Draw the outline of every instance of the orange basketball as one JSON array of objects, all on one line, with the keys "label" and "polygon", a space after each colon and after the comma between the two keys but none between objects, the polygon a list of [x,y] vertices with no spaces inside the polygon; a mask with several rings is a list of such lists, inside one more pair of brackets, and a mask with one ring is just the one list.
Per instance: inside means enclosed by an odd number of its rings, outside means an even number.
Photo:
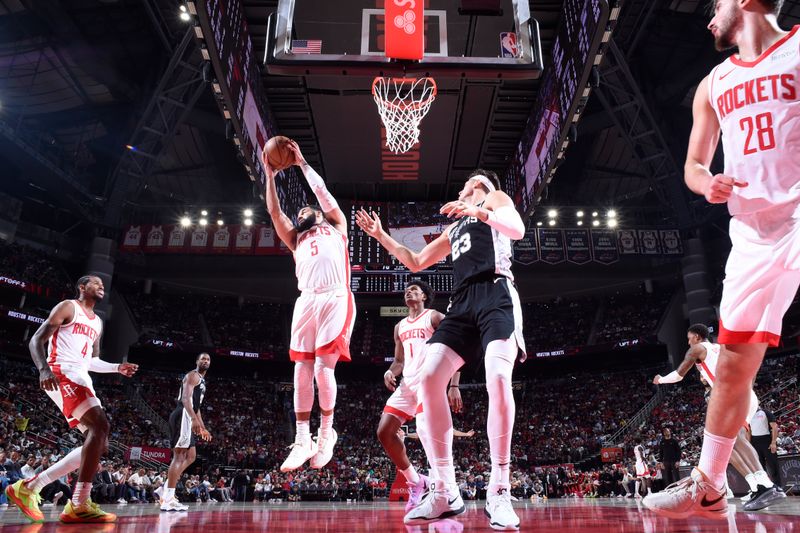
[{"label": "orange basketball", "polygon": [[267,141],[264,149],[266,153],[269,164],[274,170],[278,171],[286,169],[294,163],[294,154],[288,146],[291,141],[288,137],[282,136],[274,136]]}]

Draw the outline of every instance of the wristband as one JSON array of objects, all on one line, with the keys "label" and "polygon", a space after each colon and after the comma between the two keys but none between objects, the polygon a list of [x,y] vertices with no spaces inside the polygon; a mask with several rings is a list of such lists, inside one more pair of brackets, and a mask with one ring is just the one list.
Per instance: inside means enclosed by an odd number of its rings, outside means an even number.
[{"label": "wristband", "polygon": [[485,223],[505,236],[513,240],[519,240],[525,235],[525,227],[519,214],[514,207],[508,206],[502,206],[495,210],[489,211]]},{"label": "wristband", "polygon": [[449,388],[459,388],[459,385],[451,385],[453,384],[449,385]]}]

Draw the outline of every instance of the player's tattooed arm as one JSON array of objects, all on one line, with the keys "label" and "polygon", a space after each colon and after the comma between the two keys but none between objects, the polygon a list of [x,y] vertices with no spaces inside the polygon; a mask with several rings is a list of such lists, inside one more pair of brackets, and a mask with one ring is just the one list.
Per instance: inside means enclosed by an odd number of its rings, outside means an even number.
[{"label": "player's tattooed arm", "polygon": [[47,363],[47,355],[46,346],[53,334],[63,325],[68,323],[73,319],[74,311],[73,305],[68,301],[63,301],[52,309],[49,316],[40,326],[32,337],[29,343],[29,348],[32,360],[39,372],[40,382],[40,387],[45,390],[52,391],[58,390],[58,381]]},{"label": "player's tattooed arm", "polygon": [[695,345],[688,350],[683,360],[678,367],[678,368],[666,376],[656,375],[653,380],[653,384],[660,384],[675,383],[681,381],[691,369],[698,362],[705,352],[705,348],[700,345]]}]

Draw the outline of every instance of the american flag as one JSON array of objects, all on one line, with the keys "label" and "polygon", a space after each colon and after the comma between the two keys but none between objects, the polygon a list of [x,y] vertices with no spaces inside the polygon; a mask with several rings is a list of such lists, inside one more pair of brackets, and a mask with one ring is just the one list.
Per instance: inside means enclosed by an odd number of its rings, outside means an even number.
[{"label": "american flag", "polygon": [[301,53],[314,54],[321,54],[322,40],[292,40],[292,44],[291,49],[293,53],[297,54]]}]

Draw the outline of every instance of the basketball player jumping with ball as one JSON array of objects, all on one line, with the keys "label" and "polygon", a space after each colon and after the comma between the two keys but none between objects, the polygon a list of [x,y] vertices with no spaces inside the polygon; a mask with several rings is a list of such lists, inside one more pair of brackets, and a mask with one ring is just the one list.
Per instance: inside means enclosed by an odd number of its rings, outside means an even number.
[{"label": "basketball player jumping with ball", "polygon": [[[306,162],[297,144],[293,140],[286,145],[293,155],[290,163],[300,167],[319,204],[303,206],[297,214],[296,223],[292,222],[281,209],[275,182],[276,170],[269,164],[270,154],[266,150],[261,154],[266,173],[266,205],[277,235],[293,253],[300,294],[295,304],[292,320],[290,346],[290,357],[294,364],[294,407],[296,415],[296,438],[289,455],[281,466],[282,473],[294,470],[310,460],[311,468],[322,468],[331,460],[337,436],[332,426],[337,389],[334,371],[337,361],[350,361],[349,344],[355,317],[355,303],[350,288],[350,272],[346,218],[320,176]],[[312,440],[310,430],[310,417],[314,401],[314,380],[318,387],[321,421],[316,441]]]},{"label": "basketball player jumping with ball", "polygon": [[491,462],[491,473],[485,509],[491,528],[499,530],[518,530],[520,521],[512,506],[510,494],[510,463],[515,405],[511,384],[513,367],[518,355],[525,356],[520,305],[511,270],[512,256],[511,241],[523,238],[525,227],[509,196],[501,191],[499,181],[493,172],[477,170],[468,177],[457,200],[444,205],[439,212],[457,220],[438,237],[417,253],[400,244],[385,232],[377,215],[362,210],[357,215],[357,224],[413,272],[421,271],[452,254],[454,287],[448,312],[429,341],[423,366],[419,371],[419,392],[425,415],[424,424],[431,450],[426,449],[435,479],[427,496],[403,518],[406,523],[425,523],[463,513],[465,509],[456,480],[452,453],[453,427],[446,394],[448,381],[465,362],[478,363],[483,353],[489,402],[487,425]]},{"label": "basketball player jumping with ball", "polygon": [[[739,429],[744,425],[751,399],[751,387],[768,347],[779,345],[782,319],[800,284],[800,160],[795,153],[800,140],[800,87],[797,80],[800,69],[800,25],[785,33],[776,22],[783,0],[716,0],[713,17],[709,25],[718,51],[738,47],[738,51],[719,65],[698,85],[693,104],[693,124],[685,167],[685,180],[690,189],[713,203],[727,203],[732,218],[729,225],[732,247],[727,264],[720,309],[719,343],[724,345],[718,360],[716,378],[708,405],[704,439],[699,463],[690,476],[659,493],[648,495],[642,503],[651,510],[668,517],[703,516],[725,519],[728,509],[725,499],[725,473]],[[714,175],[709,169],[721,135],[725,159],[724,173]]]}]

